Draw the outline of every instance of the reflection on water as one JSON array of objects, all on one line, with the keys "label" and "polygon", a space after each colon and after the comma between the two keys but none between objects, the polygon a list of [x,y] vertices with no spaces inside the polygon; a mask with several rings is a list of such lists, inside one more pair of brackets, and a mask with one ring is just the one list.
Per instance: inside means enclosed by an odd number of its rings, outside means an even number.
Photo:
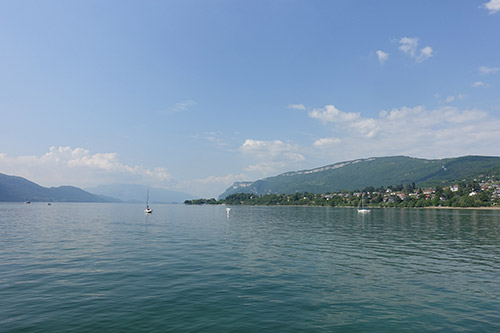
[{"label": "reflection on water", "polygon": [[155,214],[145,215],[141,205],[115,204],[2,204],[0,210],[0,330],[55,331],[123,330],[146,331],[256,331],[260,330],[303,331],[315,330],[386,331],[458,330],[479,331],[500,331],[500,211],[476,210],[374,209],[369,214],[358,215],[356,209],[316,207],[231,207],[230,213],[222,206],[155,205]]}]

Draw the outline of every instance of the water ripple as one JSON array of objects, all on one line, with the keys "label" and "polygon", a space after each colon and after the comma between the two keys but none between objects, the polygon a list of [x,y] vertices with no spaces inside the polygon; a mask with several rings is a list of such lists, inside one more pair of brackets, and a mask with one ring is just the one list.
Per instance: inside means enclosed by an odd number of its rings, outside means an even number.
[{"label": "water ripple", "polygon": [[141,206],[120,204],[54,204],[50,206],[35,203],[28,205],[0,203],[0,330],[37,332],[136,331],[236,331],[240,332],[269,331],[500,331],[500,214],[496,211],[465,211],[447,210],[375,209],[368,215],[359,216],[354,209],[293,207],[233,207],[229,219],[224,207],[204,206],[158,205],[153,216],[144,216]]}]

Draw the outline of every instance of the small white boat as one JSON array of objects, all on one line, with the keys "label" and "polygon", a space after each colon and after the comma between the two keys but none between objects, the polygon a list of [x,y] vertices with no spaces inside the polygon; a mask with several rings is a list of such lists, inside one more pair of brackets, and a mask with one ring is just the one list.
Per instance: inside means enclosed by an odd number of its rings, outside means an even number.
[{"label": "small white boat", "polygon": [[149,188],[148,186],[147,196],[147,200],[146,209],[143,211],[147,214],[151,214],[152,213],[152,209],[149,206]]},{"label": "small white boat", "polygon": [[361,207],[358,207],[357,212],[362,214],[369,213],[370,211],[369,209],[365,209],[364,206],[364,198],[362,194]]}]

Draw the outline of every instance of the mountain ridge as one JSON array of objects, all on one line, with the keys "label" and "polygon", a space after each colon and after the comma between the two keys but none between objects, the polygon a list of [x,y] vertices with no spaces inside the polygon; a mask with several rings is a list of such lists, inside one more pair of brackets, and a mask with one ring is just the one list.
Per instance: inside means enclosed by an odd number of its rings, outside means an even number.
[{"label": "mountain ridge", "polygon": [[102,196],[92,194],[77,187],[71,186],[63,186],[46,188],[22,177],[17,176],[7,175],[0,173],[0,201],[9,202],[21,202],[28,201],[37,202],[41,201],[48,202],[121,202],[118,199]]},{"label": "mountain ridge", "polygon": [[231,194],[240,193],[249,193],[261,195],[268,194],[289,194],[297,192],[324,193],[360,189],[371,186],[375,187],[402,184],[415,183],[419,186],[443,185],[453,181],[474,177],[484,174],[489,175],[500,175],[500,157],[471,155],[452,158],[434,159],[425,159],[398,155],[400,156],[372,157],[340,162],[316,168],[296,171],[291,171],[251,182],[236,182],[218,197],[222,199]]}]

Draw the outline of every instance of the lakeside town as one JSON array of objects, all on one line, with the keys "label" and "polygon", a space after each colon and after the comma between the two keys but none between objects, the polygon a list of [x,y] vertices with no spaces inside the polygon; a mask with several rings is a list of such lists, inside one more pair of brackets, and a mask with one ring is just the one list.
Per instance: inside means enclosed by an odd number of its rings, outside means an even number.
[{"label": "lakeside town", "polygon": [[363,204],[369,207],[485,207],[500,207],[500,182],[495,176],[480,180],[476,179],[469,181],[464,180],[448,186],[438,186],[427,188],[416,187],[415,183],[405,185],[401,184],[393,186],[373,188],[373,186],[367,187],[362,190],[336,192],[317,194],[313,193],[275,194],[259,195],[244,193],[233,194],[221,200],[209,199],[186,200],[184,203],[189,205],[204,204],[251,205],[285,205],[318,206],[357,207]]}]

